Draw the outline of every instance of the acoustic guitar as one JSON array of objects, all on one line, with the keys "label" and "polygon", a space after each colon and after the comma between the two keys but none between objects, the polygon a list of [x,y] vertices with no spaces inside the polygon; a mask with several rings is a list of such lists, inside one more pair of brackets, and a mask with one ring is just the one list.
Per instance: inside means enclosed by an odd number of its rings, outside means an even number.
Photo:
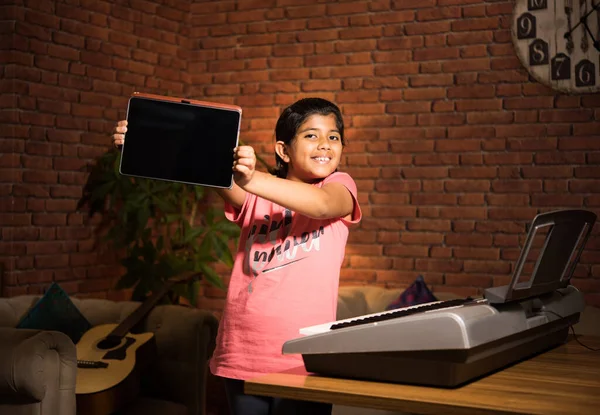
[{"label": "acoustic guitar", "polygon": [[134,334],[130,332],[153,308],[160,299],[168,293],[172,286],[191,277],[168,280],[159,291],[154,293],[120,324],[105,324],[94,327],[86,332],[76,345],[77,359],[76,398],[78,415],[108,415],[120,409],[134,399],[140,392],[140,373],[147,364],[151,362],[156,353],[156,347],[153,333],[144,333]]}]

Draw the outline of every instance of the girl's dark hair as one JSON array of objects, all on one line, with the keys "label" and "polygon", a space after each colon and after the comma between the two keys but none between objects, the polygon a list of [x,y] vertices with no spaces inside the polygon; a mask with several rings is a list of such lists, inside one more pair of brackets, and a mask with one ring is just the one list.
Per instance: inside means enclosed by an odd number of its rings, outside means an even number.
[{"label": "girl's dark hair", "polygon": [[[343,146],[345,145],[344,136],[344,125],[342,115],[340,109],[334,104],[327,100],[320,98],[304,98],[292,104],[283,110],[277,122],[275,130],[275,141],[281,141],[287,145],[292,142],[299,127],[311,116],[316,114],[325,116],[333,114],[336,120],[336,127],[340,134],[341,142]],[[286,178],[288,170],[288,165],[275,153],[276,167],[270,172],[280,178]]]}]

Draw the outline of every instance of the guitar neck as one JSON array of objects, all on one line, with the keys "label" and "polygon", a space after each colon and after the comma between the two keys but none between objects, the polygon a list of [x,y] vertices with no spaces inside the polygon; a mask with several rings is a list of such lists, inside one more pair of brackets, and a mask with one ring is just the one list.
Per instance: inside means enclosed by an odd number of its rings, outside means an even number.
[{"label": "guitar neck", "polygon": [[122,338],[128,334],[134,326],[146,316],[163,296],[167,294],[170,289],[177,281],[167,281],[160,290],[154,293],[146,300],[142,304],[111,332],[108,336],[113,338],[117,337]]}]

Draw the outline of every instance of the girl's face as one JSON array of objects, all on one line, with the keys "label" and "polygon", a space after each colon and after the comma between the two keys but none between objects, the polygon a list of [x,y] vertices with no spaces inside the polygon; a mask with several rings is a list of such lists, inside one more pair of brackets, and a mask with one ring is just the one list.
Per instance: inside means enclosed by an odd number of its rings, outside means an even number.
[{"label": "girl's face", "polygon": [[342,151],[342,145],[340,133],[337,129],[335,114],[324,115],[314,114],[308,118],[298,129],[290,144],[286,145],[281,140],[276,143],[276,152],[288,166],[287,178],[291,180],[300,181],[308,183],[318,181],[325,178],[336,170],[340,162]]}]

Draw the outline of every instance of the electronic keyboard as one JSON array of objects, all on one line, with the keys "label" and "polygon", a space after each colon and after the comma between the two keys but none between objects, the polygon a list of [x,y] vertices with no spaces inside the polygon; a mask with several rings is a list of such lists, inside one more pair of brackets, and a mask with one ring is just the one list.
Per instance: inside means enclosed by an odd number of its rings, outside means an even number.
[{"label": "electronic keyboard", "polygon": [[[502,305],[490,305],[486,299],[464,300],[462,305],[446,306],[439,302],[435,308],[383,320],[377,320],[381,315],[373,314],[311,327],[301,330],[310,335],[285,342],[283,348],[283,354],[301,353],[307,371],[342,377],[360,378],[401,383],[413,383],[436,386],[455,386],[565,341],[570,326],[577,323],[585,305],[582,295],[573,285],[537,299]],[[387,318],[395,313],[383,313]]]},{"label": "electronic keyboard", "polygon": [[[301,354],[307,371],[330,376],[446,387],[455,387],[556,346],[565,341],[570,327],[578,322],[585,305],[583,295],[569,281],[596,218],[594,213],[578,210],[551,212],[538,215],[532,223],[510,285],[486,289],[483,297],[440,301],[325,323],[300,329],[301,337],[284,342],[282,354]],[[542,232],[545,239],[529,280],[521,281],[520,276],[537,232]]]}]

